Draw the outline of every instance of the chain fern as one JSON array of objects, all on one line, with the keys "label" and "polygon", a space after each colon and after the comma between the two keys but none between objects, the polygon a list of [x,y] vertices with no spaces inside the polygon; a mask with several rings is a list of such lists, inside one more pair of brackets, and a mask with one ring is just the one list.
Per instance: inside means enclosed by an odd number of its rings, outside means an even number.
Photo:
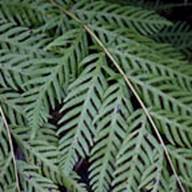
[{"label": "chain fern", "polygon": [[[191,119],[192,111],[192,73],[190,62],[192,29],[186,23],[180,22],[173,23],[157,13],[158,6],[154,4],[149,5],[142,1],[138,2],[130,0],[126,3],[115,1],[100,0],[96,1],[88,0],[0,0],[0,169],[0,192],[27,192],[57,192],[66,190],[72,192],[141,192],[145,191],[158,192],[192,192],[192,155],[191,151],[192,143]],[[86,170],[80,171],[86,162]]]}]

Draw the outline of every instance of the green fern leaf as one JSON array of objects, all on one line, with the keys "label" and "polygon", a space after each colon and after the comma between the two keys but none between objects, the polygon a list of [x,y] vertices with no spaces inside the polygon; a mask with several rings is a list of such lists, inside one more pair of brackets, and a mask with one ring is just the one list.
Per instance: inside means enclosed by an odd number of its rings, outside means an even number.
[{"label": "green fern leaf", "polygon": [[183,58],[183,55],[175,49],[172,46],[158,43],[158,44],[152,40],[142,35],[136,34],[133,30],[125,28],[115,28],[115,30],[113,25],[111,25],[99,26],[102,24],[98,23],[98,25],[94,24],[90,25],[91,29],[96,33],[99,38],[109,49],[113,47],[115,48],[124,45],[124,47],[129,53],[133,53],[135,56],[136,52],[139,56],[144,56],[146,59],[146,57],[151,60],[151,59],[155,59],[159,62],[162,60],[167,60],[171,58],[174,58],[180,60]]},{"label": "green fern leaf", "polygon": [[29,68],[33,64],[37,64],[39,63],[38,59],[47,56],[49,59],[49,54],[45,52],[42,48],[48,43],[48,39],[42,34],[38,34],[36,33],[32,34],[28,28],[24,27],[19,27],[16,25],[0,19],[0,49],[1,47],[0,56],[0,75],[1,73],[0,80],[1,80],[0,84],[6,88],[10,87],[16,90],[24,88],[21,85],[30,78],[30,72]]},{"label": "green fern leaf", "polygon": [[168,112],[164,110],[151,109],[151,114],[154,118],[160,129],[161,129],[165,136],[169,141],[171,143],[174,145],[177,145],[183,147],[189,147],[189,149],[192,145],[192,135],[191,128],[192,122],[190,117],[189,116],[179,115],[172,113]]},{"label": "green fern leaf", "polygon": [[9,119],[10,123],[13,125],[18,125],[16,124],[25,125],[26,121],[26,119],[23,112],[23,109],[20,105],[19,107],[19,102],[21,102],[21,95],[18,93],[10,89],[0,89],[0,104],[3,110]]},{"label": "green fern leaf", "polygon": [[[120,150],[117,156],[116,165],[116,170],[114,174],[114,178],[113,184],[114,188],[113,192],[123,191],[125,190],[133,192],[137,192],[142,185],[144,181],[143,182],[141,176],[144,171],[149,163],[149,159],[154,155],[154,150],[158,151],[159,149],[161,152],[161,148],[156,141],[152,135],[148,133],[146,125],[146,116],[142,115],[141,111],[137,111],[132,114],[128,120],[128,122],[130,125],[127,137],[125,137],[124,141]],[[149,180],[149,177],[155,174],[160,174],[157,172],[161,171],[161,167],[159,167],[160,170],[148,176],[147,180]]]},{"label": "green fern leaf", "polygon": [[[58,154],[58,149],[56,144],[49,141],[53,140],[54,134],[54,132],[50,131],[49,132],[49,138],[52,138],[51,140],[49,139],[47,141],[42,139],[42,134],[43,134],[45,138],[45,130],[41,133],[42,132],[38,132],[37,139],[36,141],[31,141],[30,138],[30,128],[25,127],[23,128],[14,128],[14,130],[13,134],[15,139],[17,143],[21,148],[23,154],[21,158],[28,162],[31,165],[36,167],[41,174],[46,176],[49,180],[51,180],[55,183],[62,185],[63,185],[67,188],[73,192],[87,192],[83,184],[76,182],[77,178],[73,178],[72,176],[66,176],[64,172],[59,170],[58,161],[59,163]],[[46,129],[49,128],[48,126]]]},{"label": "green fern leaf", "polygon": [[154,153],[151,159],[151,163],[144,171],[142,175],[141,182],[139,187],[140,191],[142,189],[150,190],[152,192],[159,192],[161,190],[161,186],[162,186],[161,182],[163,175],[162,176],[163,170],[163,162],[164,158],[163,151],[161,150],[156,150],[158,151],[154,151]]},{"label": "green fern leaf", "polygon": [[[165,76],[169,78],[170,78],[171,84],[175,84],[175,86],[182,88],[182,89],[191,91],[191,84],[192,80],[190,76],[191,76],[191,71],[188,64],[182,61],[174,60],[167,58],[164,62],[162,58],[161,60],[162,55],[157,56],[154,60],[152,57],[147,56],[147,52],[144,51],[146,50],[140,50],[140,53],[138,48],[132,50],[126,45],[127,49],[122,52],[122,48],[118,49],[114,48],[110,49],[112,53],[116,55],[117,59],[122,65],[125,70],[125,71],[132,70],[137,70],[141,71],[142,74],[143,72],[159,76]],[[180,66],[182,62],[183,64],[182,69]],[[152,56],[156,56],[154,52]],[[125,49],[124,45],[123,49]]]},{"label": "green fern leaf", "polygon": [[0,192],[35,192],[39,191],[56,192],[62,191],[79,192],[128,192],[188,192],[192,191],[192,156],[191,152],[192,142],[191,122],[192,108],[192,69],[190,64],[191,38],[191,28],[184,22],[173,23],[156,12],[164,8],[158,0],[149,4],[142,0],[137,1],[131,0],[126,2],[113,0],[47,0],[0,0],[0,127]]},{"label": "green fern leaf", "polygon": [[4,0],[1,0],[0,3],[0,7],[1,11],[0,14],[0,18],[2,18],[16,24],[17,23],[19,23],[20,26],[26,26],[30,27],[33,25],[37,26],[42,24],[47,21],[45,20],[47,19],[46,16],[45,9],[43,9],[43,6],[41,2],[39,1],[33,1],[29,0],[25,1],[17,0],[8,1]]},{"label": "green fern leaf", "polygon": [[42,176],[43,175],[38,174],[38,168],[34,166],[33,166],[21,161],[18,162],[18,166],[20,177],[20,178],[22,181],[22,186],[25,192],[26,191],[31,192],[35,190],[36,191],[43,192],[48,191],[59,192],[58,188],[52,181],[47,178]]},{"label": "green fern leaf", "polygon": [[103,25],[110,24],[115,25],[118,27],[122,27],[131,28],[140,33],[145,35],[150,34],[156,33],[157,32],[164,27],[169,26],[170,22],[167,21],[157,15],[152,11],[149,11],[137,8],[136,7],[126,6],[123,7],[117,4],[113,4],[102,1],[93,2],[85,1],[80,1],[80,2],[76,4],[71,8],[72,12],[76,14],[80,19],[90,23],[94,23],[98,21],[103,23]]},{"label": "green fern leaf", "polygon": [[95,120],[95,122],[97,125],[97,134],[95,138],[95,144],[92,150],[91,154],[90,163],[91,165],[89,169],[90,173],[89,178],[90,176],[90,183],[92,187],[93,191],[97,192],[104,191],[109,191],[113,173],[114,169],[115,157],[121,144],[121,143],[125,136],[126,131],[128,128],[126,122],[126,117],[132,112],[132,107],[131,103],[129,103],[121,85],[121,83],[117,84],[117,83],[108,88],[105,93],[102,105],[98,115]]},{"label": "green fern leaf", "polygon": [[0,116],[0,153],[0,191],[12,190],[13,192],[14,188],[16,191],[16,185],[15,172],[13,163],[13,159],[12,155],[10,151],[10,147],[9,143],[8,138],[5,127],[4,128],[2,117]]},{"label": "green fern leaf", "polygon": [[[84,31],[80,29],[81,30],[73,30],[67,33],[50,43],[47,47],[48,50],[54,47],[62,46],[62,44],[57,44],[62,40],[64,41],[63,46],[69,43],[70,47],[63,52],[61,57],[49,59],[48,61],[44,60],[41,62],[48,63],[47,65],[40,65],[32,74],[35,78],[25,83],[25,86],[35,86],[34,88],[30,89],[23,95],[25,101],[28,105],[25,110],[30,126],[33,128],[31,137],[34,138],[36,133],[38,129],[43,123],[47,122],[49,115],[48,116],[49,110],[49,102],[52,108],[55,108],[57,102],[61,103],[62,98],[64,94],[63,92],[65,87],[76,77],[78,64],[81,60],[86,54],[86,37]],[[41,77],[45,75],[44,79]]]},{"label": "green fern leaf", "polygon": [[[63,134],[63,135],[60,141],[60,150],[62,155],[61,162],[61,166],[65,169],[65,173],[70,173],[74,165],[77,161],[78,153],[81,157],[85,157],[85,155],[89,154],[89,149],[93,142],[93,137],[95,134],[95,128],[93,124],[93,118],[97,115],[99,108],[101,105],[101,100],[105,89],[107,85],[103,72],[102,66],[105,62],[105,59],[103,55],[93,55],[88,57],[83,61],[83,65],[86,65],[85,70],[81,74],[78,79],[71,84],[68,91],[69,92],[64,102],[64,106],[61,110],[64,114],[60,122],[64,125],[59,129],[58,134]],[[65,123],[70,122],[71,123]]]},{"label": "green fern leaf", "polygon": [[172,159],[173,159],[175,164],[177,164],[177,169],[178,173],[181,178],[182,182],[184,182],[186,184],[189,191],[192,189],[191,178],[192,180],[192,171],[191,167],[192,165],[191,160],[192,154],[190,149],[182,148],[176,148],[172,146],[169,147],[169,152],[171,155]]},{"label": "green fern leaf", "polygon": [[158,41],[159,42],[170,43],[177,48],[185,53],[190,54],[191,50],[192,40],[191,42],[192,33],[192,29],[187,23],[183,22],[176,22],[173,26],[166,28],[162,29],[158,34],[154,36],[154,39]]}]

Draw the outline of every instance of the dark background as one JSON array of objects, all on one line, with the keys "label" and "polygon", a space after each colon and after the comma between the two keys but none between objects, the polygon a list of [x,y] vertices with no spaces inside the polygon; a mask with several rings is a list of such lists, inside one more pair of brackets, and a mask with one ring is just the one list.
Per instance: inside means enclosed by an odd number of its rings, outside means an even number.
[{"label": "dark background", "polygon": [[[161,1],[164,5],[164,9],[159,9],[159,13],[171,20],[176,21],[185,21],[192,25],[192,0],[185,1],[183,0],[161,0],[160,3],[161,5]],[[149,0],[147,1],[154,2],[154,0],[153,0]]]},{"label": "dark background", "polygon": [[147,8],[155,9],[163,16],[164,16],[173,21],[185,21],[192,25],[192,0],[108,0],[110,1],[117,2],[115,3],[131,4],[133,3],[134,5],[137,4]]}]

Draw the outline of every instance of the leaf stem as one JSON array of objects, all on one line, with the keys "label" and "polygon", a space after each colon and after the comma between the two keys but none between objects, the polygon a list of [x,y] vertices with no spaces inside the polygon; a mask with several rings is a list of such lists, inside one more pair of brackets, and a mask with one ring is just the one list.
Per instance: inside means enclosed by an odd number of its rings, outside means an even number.
[{"label": "leaf stem", "polygon": [[3,110],[1,106],[0,107],[0,114],[2,118],[3,122],[7,132],[9,145],[10,147],[11,154],[12,156],[14,169],[16,182],[16,187],[18,192],[21,192],[19,184],[19,178],[17,172],[17,167],[16,160],[14,152],[13,144],[11,135],[11,131],[9,127],[5,116]]}]

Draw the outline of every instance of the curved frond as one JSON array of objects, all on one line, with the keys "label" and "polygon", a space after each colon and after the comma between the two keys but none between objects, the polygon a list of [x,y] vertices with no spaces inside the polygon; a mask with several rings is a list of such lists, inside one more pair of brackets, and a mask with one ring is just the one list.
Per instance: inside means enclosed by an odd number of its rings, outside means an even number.
[{"label": "curved frond", "polygon": [[[142,174],[148,174],[145,172],[149,162],[149,159],[152,159],[155,153],[158,152],[158,155],[162,155],[162,150],[161,148],[155,139],[147,130],[147,125],[146,118],[140,111],[136,111],[130,116],[128,120],[128,124],[130,125],[128,133],[124,140],[124,141],[117,156],[116,165],[116,170],[114,173],[114,178],[113,184],[114,188],[114,192],[126,191],[137,192],[147,184],[149,184],[151,177],[156,177],[157,181],[158,182],[162,169],[162,165],[159,167],[160,164],[162,164],[162,156],[160,157],[158,166],[153,163],[154,169],[159,168],[153,172],[150,176],[146,176],[146,180],[142,180]],[[155,191],[158,184],[154,184],[151,188]],[[153,171],[151,167],[147,171]]]},{"label": "curved frond", "polygon": [[56,39],[48,45],[46,49],[51,49],[51,48],[67,46],[66,50],[60,54],[62,55],[55,58],[51,58],[47,60],[43,59],[42,61],[42,65],[37,66],[31,74],[34,78],[25,83],[25,86],[29,86],[29,87],[33,86],[35,88],[31,88],[23,94],[24,100],[26,104],[28,104],[25,110],[27,114],[28,121],[33,130],[32,131],[32,138],[34,138],[37,131],[40,126],[48,120],[49,104],[52,106],[50,107],[55,109],[56,103],[61,103],[64,93],[65,88],[69,83],[71,81],[75,78],[78,72],[77,71],[78,66],[83,57],[86,55],[86,35],[83,29],[76,29],[78,30],[73,30]]},{"label": "curved frond", "polygon": [[97,114],[102,102],[102,98],[107,85],[107,83],[104,76],[102,66],[106,63],[105,58],[102,54],[100,55],[92,55],[88,57],[83,61],[83,65],[86,66],[85,68],[77,80],[72,83],[69,88],[67,97],[64,101],[64,105],[61,111],[64,114],[60,121],[61,127],[58,132],[61,136],[60,144],[61,158],[61,165],[64,169],[66,173],[69,173],[72,169],[74,165],[78,160],[78,155],[85,157],[89,152],[90,147],[93,143],[93,137],[95,134],[95,127],[93,124],[93,119]]},{"label": "curved frond", "polygon": [[21,89],[24,82],[30,78],[30,72],[29,67],[39,63],[39,59],[45,56],[49,58],[49,54],[44,51],[43,48],[49,41],[44,34],[33,33],[29,28],[24,27],[20,27],[15,24],[2,20],[0,20],[0,49],[1,47],[0,54],[0,85],[4,86],[5,88],[10,87],[16,90]]},{"label": "curved frond", "polygon": [[[30,141],[30,128],[25,127],[21,128],[17,127],[18,128],[14,128],[14,130],[13,135],[18,145],[22,151],[21,153],[20,151],[21,157],[18,159],[24,160],[32,166],[37,168],[38,169],[38,173],[40,173],[46,177],[45,179],[50,182],[61,185],[62,186],[64,185],[65,187],[73,192],[86,192],[86,190],[83,184],[77,182],[77,178],[76,177],[68,176],[64,175],[66,173],[59,169],[58,146],[55,142],[53,142],[55,135],[53,131],[45,132],[50,135],[48,140],[42,139],[42,135],[43,133],[45,138],[45,134],[44,132],[45,130],[41,132],[38,132],[38,134],[36,138],[38,140],[34,141]],[[24,182],[24,187],[31,187],[27,185]],[[37,180],[39,176],[35,174],[37,177]],[[49,129],[49,126],[45,127]],[[36,183],[33,184],[36,185]]]},{"label": "curved frond", "polygon": [[130,0],[126,2],[121,0],[0,0],[0,150],[0,192],[58,192],[62,191],[79,192],[183,192],[192,192],[192,149],[192,95],[191,40],[191,27],[184,22],[172,22],[157,12],[165,9],[166,4],[159,1],[155,1],[148,4],[145,0]]},{"label": "curved frond", "polygon": [[138,8],[130,6],[123,6],[123,7],[117,4],[113,4],[102,1],[91,2],[87,1],[80,1],[80,2],[73,5],[71,9],[73,13],[75,13],[82,20],[91,23],[95,23],[98,21],[102,23],[103,23],[103,25],[109,24],[116,25],[116,27],[122,27],[131,28],[140,33],[145,35],[152,34],[157,32],[164,27],[169,26],[170,24],[171,23],[155,14],[155,12]]},{"label": "curved frond", "polygon": [[92,187],[93,191],[98,192],[103,191],[109,191],[111,182],[113,178],[113,174],[114,168],[115,158],[121,145],[122,141],[125,137],[128,127],[126,121],[127,116],[131,113],[132,109],[132,104],[128,101],[129,97],[124,93],[121,83],[117,84],[117,83],[107,89],[103,98],[103,103],[100,110],[98,115],[95,120],[96,125],[97,129],[97,134],[94,140],[95,144],[91,152],[90,164],[91,164],[89,169],[90,175],[89,174],[90,179],[90,183]]}]

